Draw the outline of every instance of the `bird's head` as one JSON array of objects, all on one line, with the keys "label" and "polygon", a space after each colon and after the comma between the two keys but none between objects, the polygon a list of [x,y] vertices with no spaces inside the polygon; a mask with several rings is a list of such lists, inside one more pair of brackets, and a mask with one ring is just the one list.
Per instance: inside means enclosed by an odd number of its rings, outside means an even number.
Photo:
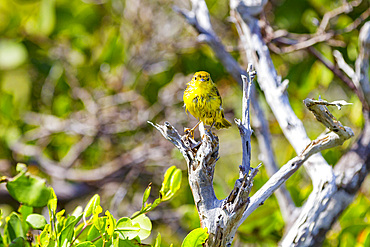
[{"label": "bird's head", "polygon": [[192,79],[195,81],[204,82],[208,82],[212,79],[210,79],[210,74],[208,72],[202,71],[200,71],[195,73]]}]

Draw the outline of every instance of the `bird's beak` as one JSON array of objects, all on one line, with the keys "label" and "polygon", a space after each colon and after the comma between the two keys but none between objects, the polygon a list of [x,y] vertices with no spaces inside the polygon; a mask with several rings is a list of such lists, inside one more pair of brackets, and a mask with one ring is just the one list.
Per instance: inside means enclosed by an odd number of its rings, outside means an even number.
[{"label": "bird's beak", "polygon": [[198,79],[203,82],[207,81],[203,78]]}]

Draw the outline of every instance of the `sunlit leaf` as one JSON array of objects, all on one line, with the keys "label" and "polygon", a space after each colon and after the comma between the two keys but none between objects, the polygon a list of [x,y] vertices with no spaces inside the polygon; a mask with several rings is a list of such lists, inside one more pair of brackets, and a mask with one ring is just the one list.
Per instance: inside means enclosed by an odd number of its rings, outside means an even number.
[{"label": "sunlit leaf", "polygon": [[47,205],[49,210],[49,214],[52,218],[55,213],[56,213],[57,205],[57,197],[53,189],[51,187],[50,200],[49,198]]},{"label": "sunlit leaf", "polygon": [[151,221],[150,220],[145,214],[142,214],[132,220],[132,224],[135,225],[135,224],[139,224],[140,228],[140,230],[138,233],[140,240],[143,240],[149,237],[151,233],[152,225]]},{"label": "sunlit leaf", "polygon": [[161,247],[161,236],[159,232],[155,241],[154,247]]},{"label": "sunlit leaf", "polygon": [[173,197],[173,196],[177,191],[180,188],[182,175],[181,170],[176,168],[177,167],[173,166],[169,168],[168,168],[164,176],[164,178],[160,192],[162,201],[164,201],[168,200]]},{"label": "sunlit leaf", "polygon": [[26,222],[30,224],[33,229],[42,230],[45,226],[47,223],[47,222],[43,215],[37,214],[31,214],[26,218]]},{"label": "sunlit leaf", "polygon": [[39,24],[39,32],[47,36],[51,34],[54,28],[55,24],[56,17],[55,16],[55,0],[41,0],[41,4],[40,9],[38,24]]},{"label": "sunlit leaf", "polygon": [[41,233],[38,238],[39,241],[38,241],[41,246],[42,247],[48,247],[49,245],[49,243],[54,243],[56,242],[52,239],[52,235],[51,228],[50,224],[46,224],[48,225],[45,225],[44,229]]},{"label": "sunlit leaf", "polygon": [[8,242],[12,242],[14,240],[19,237],[26,238],[25,233],[22,226],[22,223],[17,213],[12,212],[7,218],[6,216],[6,223],[4,229],[4,238],[5,236],[8,240]]},{"label": "sunlit leaf", "polygon": [[25,63],[28,57],[28,53],[27,50],[23,44],[15,41],[2,39],[4,40],[0,40],[0,70],[8,70],[13,69]]},{"label": "sunlit leaf", "polygon": [[100,196],[97,194],[95,194],[90,200],[86,206],[84,211],[83,218],[85,222],[86,220],[86,218],[90,216],[95,210],[97,206],[100,206]]},{"label": "sunlit leaf", "polygon": [[80,243],[75,246],[77,247],[95,247],[95,246],[92,242],[88,241],[82,243]]},{"label": "sunlit leaf", "polygon": [[142,210],[144,207],[144,206],[150,195],[151,189],[151,184],[149,184],[145,191],[143,195],[142,206]]},{"label": "sunlit leaf", "polygon": [[8,182],[6,186],[8,190],[10,195],[18,201],[26,205],[33,207],[42,207],[47,205],[51,192],[50,187],[46,186],[46,182],[42,179],[34,176],[23,171],[16,176],[13,180]]},{"label": "sunlit leaf", "polygon": [[208,235],[210,234],[207,233],[208,229],[206,228],[197,228],[192,231],[187,235],[182,244],[182,247],[203,247],[203,245],[208,238]]},{"label": "sunlit leaf", "polygon": [[113,236],[114,230],[116,226],[116,221],[110,212],[107,210],[105,214],[106,214],[107,218],[106,231],[109,237],[109,238]]},{"label": "sunlit leaf", "polygon": [[116,230],[119,234],[119,237],[124,240],[126,239],[130,240],[134,238],[139,235],[140,228],[139,224],[134,225],[131,219],[127,217],[122,217],[124,218],[119,219],[116,226]]}]

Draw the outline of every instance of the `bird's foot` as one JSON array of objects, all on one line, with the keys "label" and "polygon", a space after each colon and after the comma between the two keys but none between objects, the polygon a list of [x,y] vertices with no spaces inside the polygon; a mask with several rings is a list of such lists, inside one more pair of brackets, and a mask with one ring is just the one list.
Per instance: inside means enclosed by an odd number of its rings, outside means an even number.
[{"label": "bird's foot", "polygon": [[186,136],[192,138],[190,139],[194,139],[194,127],[193,129],[187,128],[186,129],[185,127],[184,132]]}]

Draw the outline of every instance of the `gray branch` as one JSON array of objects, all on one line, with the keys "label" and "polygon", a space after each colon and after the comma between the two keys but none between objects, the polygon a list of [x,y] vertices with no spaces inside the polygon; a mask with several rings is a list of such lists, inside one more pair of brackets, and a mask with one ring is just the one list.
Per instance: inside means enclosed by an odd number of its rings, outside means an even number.
[{"label": "gray branch", "polygon": [[242,164],[240,168],[240,177],[238,178],[243,178],[247,174],[248,174],[250,169],[251,149],[251,136],[253,132],[250,125],[250,110],[251,88],[252,82],[255,75],[255,71],[252,71],[252,65],[250,63],[248,71],[248,76],[241,75],[243,82],[243,100],[242,102],[243,106],[243,110],[242,121],[239,119],[235,119],[235,122],[238,126],[242,141],[242,147],[243,153]]}]

